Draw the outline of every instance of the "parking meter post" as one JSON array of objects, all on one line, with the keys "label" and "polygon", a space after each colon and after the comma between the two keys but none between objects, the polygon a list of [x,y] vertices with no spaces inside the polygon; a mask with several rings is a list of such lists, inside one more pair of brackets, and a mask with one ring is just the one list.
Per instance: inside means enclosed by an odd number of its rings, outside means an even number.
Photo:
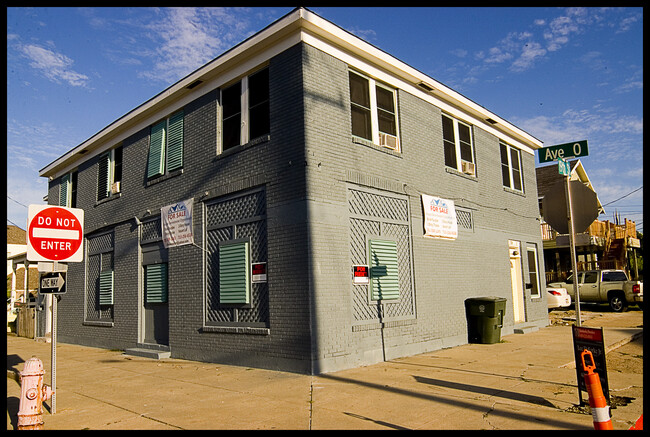
[{"label": "parking meter post", "polygon": [[565,178],[566,183],[565,186],[566,193],[569,235],[569,241],[573,275],[573,285],[575,300],[576,322],[576,326],[581,326],[580,304],[578,284],[577,265],[575,247],[575,235],[573,219],[570,184],[570,173]]}]

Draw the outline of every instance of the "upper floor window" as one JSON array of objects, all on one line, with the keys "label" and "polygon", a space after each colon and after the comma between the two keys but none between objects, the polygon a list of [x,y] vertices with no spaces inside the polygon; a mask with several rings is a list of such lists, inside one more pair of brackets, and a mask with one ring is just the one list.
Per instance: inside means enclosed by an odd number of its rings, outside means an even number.
[{"label": "upper floor window", "polygon": [[77,182],[78,172],[76,171],[62,175],[60,185],[59,200],[58,205],[61,206],[76,208],[77,204]]},{"label": "upper floor window", "polygon": [[121,192],[122,170],[122,147],[120,146],[109,151],[103,154],[99,157],[98,166],[97,199],[98,201]]},{"label": "upper floor window", "polygon": [[254,139],[270,133],[269,83],[269,69],[265,68],[255,73],[245,77],[236,83],[221,90],[222,122],[222,129],[221,152],[241,144],[245,144]]},{"label": "upper floor window", "polygon": [[399,151],[399,145],[397,125],[396,94],[395,90],[377,82],[375,80],[350,71],[349,76],[351,112],[352,135],[371,141],[376,144]]},{"label": "upper floor window", "polygon": [[181,110],[162,120],[151,127],[150,138],[150,144],[147,171],[147,177],[149,178],[165,174],[177,169],[183,168],[183,132],[184,112]]},{"label": "upper floor window", "polygon": [[443,114],[442,116],[443,138],[445,165],[454,169],[473,176],[475,175],[475,168],[472,137],[470,126]]},{"label": "upper floor window", "polygon": [[502,142],[500,144],[501,165],[502,173],[503,186],[518,191],[523,191],[522,175],[521,156],[521,151]]}]

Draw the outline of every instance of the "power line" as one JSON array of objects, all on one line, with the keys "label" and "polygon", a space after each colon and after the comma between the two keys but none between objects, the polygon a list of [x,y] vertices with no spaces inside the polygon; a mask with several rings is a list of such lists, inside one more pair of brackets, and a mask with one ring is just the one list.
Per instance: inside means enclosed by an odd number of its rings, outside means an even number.
[{"label": "power line", "polygon": [[22,229],[22,227],[14,223],[14,222],[7,218],[7,221],[13,225],[21,229]]},{"label": "power line", "polygon": [[623,198],[627,197],[632,194],[642,189],[644,187],[642,186],[619,198],[604,205],[601,205],[604,207],[616,202],[623,199]]},{"label": "power line", "polygon": [[14,202],[26,208],[28,208],[28,207],[20,202],[19,202],[12,198],[8,195],[7,194],[7,198],[8,198]]}]

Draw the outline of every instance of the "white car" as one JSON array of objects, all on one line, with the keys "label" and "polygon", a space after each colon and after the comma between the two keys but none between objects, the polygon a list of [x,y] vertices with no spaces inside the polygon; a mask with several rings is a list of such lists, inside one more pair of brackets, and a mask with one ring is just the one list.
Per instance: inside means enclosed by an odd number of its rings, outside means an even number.
[{"label": "white car", "polygon": [[548,309],[560,308],[569,307],[571,304],[571,298],[566,289],[567,288],[550,288],[546,287],[547,295]]}]

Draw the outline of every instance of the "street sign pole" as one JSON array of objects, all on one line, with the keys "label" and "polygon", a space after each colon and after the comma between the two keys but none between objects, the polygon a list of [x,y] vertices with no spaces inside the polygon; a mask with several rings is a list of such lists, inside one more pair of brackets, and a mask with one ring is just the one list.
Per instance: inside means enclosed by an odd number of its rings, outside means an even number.
[{"label": "street sign pole", "polygon": [[565,186],[566,193],[569,234],[569,243],[573,274],[573,285],[575,300],[576,322],[576,326],[581,326],[580,306],[578,280],[576,255],[575,246],[575,232],[574,227],[572,206],[570,184],[570,174],[565,176],[566,185]]},{"label": "street sign pole", "polygon": [[57,332],[57,307],[58,295],[52,295],[52,316],[51,339],[51,385],[52,389],[51,404],[51,413],[53,416],[56,412],[56,354]]},{"label": "street sign pole", "polygon": [[575,245],[575,226],[572,206],[570,182],[570,166],[568,166],[568,159],[577,157],[588,156],[588,145],[586,140],[554,145],[540,149],[539,156],[540,163],[548,162],[558,160],[559,173],[565,175],[565,191],[567,219],[569,238],[570,253],[573,273],[573,286],[575,299],[576,317],[576,325],[581,327],[581,321],[579,291]]}]

